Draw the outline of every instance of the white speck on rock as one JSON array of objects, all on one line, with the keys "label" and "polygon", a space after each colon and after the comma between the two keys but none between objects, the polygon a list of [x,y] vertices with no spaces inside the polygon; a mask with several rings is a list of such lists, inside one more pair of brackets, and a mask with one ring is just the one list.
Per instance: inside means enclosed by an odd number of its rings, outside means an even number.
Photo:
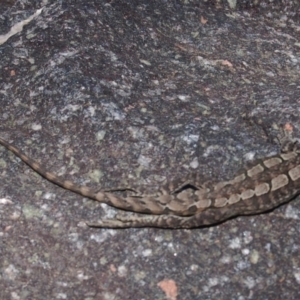
[{"label": "white speck on rock", "polygon": [[56,297],[56,299],[67,299],[67,295],[64,293],[58,293]]},{"label": "white speck on rock", "polygon": [[22,211],[14,211],[9,217],[10,220],[15,220],[19,219],[22,213],[20,212]]},{"label": "white speck on rock", "polygon": [[144,257],[148,257],[152,255],[152,250],[150,249],[145,249],[142,253],[142,254]]},{"label": "white speck on rock", "polygon": [[212,127],[211,125],[211,129],[215,131],[219,131],[220,129],[221,128],[217,125],[213,125]]},{"label": "white speck on rock", "polygon": [[199,139],[199,135],[198,135],[188,134],[190,135],[183,136],[183,138],[182,139],[189,144],[191,144],[198,141]]},{"label": "white speck on rock", "polygon": [[294,276],[298,284],[300,284],[300,270],[298,269],[294,272]]},{"label": "white speck on rock", "polygon": [[251,253],[250,258],[250,262],[253,264],[257,264],[258,261],[260,257],[259,252],[257,250],[253,250]]},{"label": "white speck on rock", "polygon": [[15,267],[13,264],[10,264],[5,270],[4,268],[4,273],[7,277],[7,278],[11,280],[15,280],[19,272]]},{"label": "white speck on rock", "polygon": [[140,62],[148,66],[151,66],[151,63],[150,62],[146,60],[140,59]]},{"label": "white speck on rock", "polygon": [[143,166],[149,168],[150,164],[152,160],[152,159],[143,155],[140,155],[138,159],[138,163]]},{"label": "white speck on rock", "polygon": [[16,292],[12,292],[11,295],[11,299],[14,300],[20,300],[21,298]]},{"label": "white speck on rock", "polygon": [[104,109],[104,110],[109,116],[115,120],[123,120],[125,118],[125,114],[120,110],[116,104],[112,103],[103,103],[102,105]]},{"label": "white speck on rock", "polygon": [[221,263],[226,264],[231,263],[232,262],[232,258],[230,256],[224,255],[226,256],[223,256],[220,260]]},{"label": "white speck on rock", "polygon": [[250,289],[254,288],[256,284],[255,279],[249,276],[244,280],[245,285]]},{"label": "white speck on rock", "polygon": [[97,169],[90,171],[88,175],[90,179],[91,178],[94,182],[98,183],[100,182],[100,178],[103,177],[103,172],[100,170],[95,170]]},{"label": "white speck on rock", "polygon": [[228,3],[230,8],[233,9],[235,9],[236,8],[237,0],[227,0]]},{"label": "white speck on rock", "polygon": [[248,268],[250,267],[250,263],[247,261],[238,261],[237,266],[237,267],[239,270],[243,270]]},{"label": "white speck on rock", "polygon": [[241,242],[240,238],[236,237],[238,238],[233,238],[235,239],[231,240],[229,247],[232,249],[240,249],[241,247]]},{"label": "white speck on rock", "polygon": [[76,111],[81,109],[81,106],[79,105],[75,105],[70,104],[66,105],[62,110],[61,108],[61,112],[64,112],[66,110],[75,112]]},{"label": "white speck on rock", "polygon": [[127,268],[123,265],[122,265],[118,267],[118,275],[121,277],[125,277],[127,274]]},{"label": "white speck on rock", "polygon": [[134,126],[130,126],[129,128],[128,126],[128,130],[131,136],[135,139],[139,139],[144,137],[145,133],[146,132],[142,129],[138,127]]},{"label": "white speck on rock", "polygon": [[13,204],[13,203],[10,199],[4,198],[0,198],[0,204],[4,205],[9,204]]},{"label": "white speck on rock", "polygon": [[56,194],[48,192],[47,191],[44,195],[43,193],[43,199],[45,199],[50,200],[48,199],[52,200],[56,198]]},{"label": "white speck on rock", "polygon": [[99,141],[104,139],[106,132],[105,130],[101,130],[97,132],[96,135],[96,140]]},{"label": "white speck on rock", "polygon": [[199,269],[199,265],[195,264],[193,264],[190,266],[190,270],[193,271],[197,271]]},{"label": "white speck on rock", "polygon": [[89,107],[88,107],[87,111],[88,111],[90,116],[93,117],[95,114],[95,108],[91,106]]},{"label": "white speck on rock", "polygon": [[208,282],[209,286],[211,287],[216,286],[219,282],[218,278],[210,278]]},{"label": "white speck on rock", "polygon": [[242,250],[242,254],[246,256],[248,256],[250,252],[251,251],[247,248],[243,249]]},{"label": "white speck on rock", "polygon": [[89,277],[82,272],[80,272],[77,274],[77,278],[82,281],[85,280],[89,279]]},{"label": "white speck on rock", "polygon": [[42,127],[41,124],[37,124],[36,123],[32,124],[31,128],[36,131],[41,130]]},{"label": "white speck on rock", "polygon": [[253,160],[255,156],[255,152],[252,151],[247,153],[244,155],[244,157],[246,161],[252,161]]},{"label": "white speck on rock", "polygon": [[180,100],[183,102],[188,102],[190,100],[190,96],[188,95],[179,95],[177,96],[179,99]]},{"label": "white speck on rock", "polygon": [[101,231],[101,233],[93,234],[91,234],[90,239],[95,241],[96,242],[100,244],[104,242],[106,240],[112,236],[113,236],[117,233],[116,232],[115,230],[104,230],[106,231]]},{"label": "white speck on rock", "polygon": [[194,158],[192,162],[190,163],[190,167],[194,169],[198,168],[199,167],[199,163],[198,158]]},{"label": "white speck on rock", "polygon": [[250,244],[248,243],[252,242],[253,238],[252,233],[250,231],[246,231],[242,234],[244,235],[243,242],[246,244]]},{"label": "white speck on rock", "polygon": [[294,207],[290,206],[292,205],[287,205],[285,212],[285,216],[289,219],[293,219],[298,220],[299,218],[299,210]]}]

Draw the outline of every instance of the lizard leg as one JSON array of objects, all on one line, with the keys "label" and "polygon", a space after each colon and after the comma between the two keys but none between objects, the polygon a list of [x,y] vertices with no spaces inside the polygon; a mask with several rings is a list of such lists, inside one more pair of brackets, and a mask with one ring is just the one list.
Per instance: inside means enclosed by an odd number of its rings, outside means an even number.
[{"label": "lizard leg", "polygon": [[130,228],[153,227],[159,228],[178,229],[187,229],[206,226],[215,224],[227,219],[233,215],[231,211],[227,207],[222,209],[217,209],[207,210],[197,214],[190,216],[166,215],[143,215],[121,216],[117,216],[113,219],[102,220],[96,223],[86,222],[89,227],[106,228]]},{"label": "lizard leg", "polygon": [[280,131],[279,135],[277,137],[279,143],[281,147],[281,151],[282,153],[293,152],[299,152],[300,150],[300,144],[298,140],[293,138],[293,129],[291,125],[287,123],[284,127],[285,128],[281,128]]},{"label": "lizard leg", "polygon": [[173,228],[171,229],[180,228],[185,228],[179,225],[183,219],[183,217],[170,215],[148,215],[146,216],[139,216],[123,217],[119,216],[113,219],[102,220],[96,223],[92,223],[88,222],[86,223],[89,227],[102,228],[137,228],[146,227],[169,228]]}]

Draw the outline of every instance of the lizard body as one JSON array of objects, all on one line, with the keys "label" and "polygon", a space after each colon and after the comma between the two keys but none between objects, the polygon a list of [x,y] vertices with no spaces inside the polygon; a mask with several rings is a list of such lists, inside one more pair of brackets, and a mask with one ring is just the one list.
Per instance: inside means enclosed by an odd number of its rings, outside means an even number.
[{"label": "lizard body", "polygon": [[290,151],[256,161],[249,167],[243,170],[231,180],[214,184],[206,182],[187,181],[178,187],[171,183],[169,189],[161,189],[157,195],[137,195],[122,197],[110,191],[97,191],[85,186],[79,186],[52,173],[43,168],[41,164],[30,158],[5,140],[0,137],[0,143],[26,163],[29,167],[51,182],[83,196],[109,205],[124,210],[135,212],[144,215],[137,215],[106,220],[102,220],[97,223],[86,223],[92,227],[120,228],[137,227],[187,228],[192,228],[216,224],[236,216],[243,215],[258,214],[272,209],[290,200],[300,193],[300,150],[295,148]]}]

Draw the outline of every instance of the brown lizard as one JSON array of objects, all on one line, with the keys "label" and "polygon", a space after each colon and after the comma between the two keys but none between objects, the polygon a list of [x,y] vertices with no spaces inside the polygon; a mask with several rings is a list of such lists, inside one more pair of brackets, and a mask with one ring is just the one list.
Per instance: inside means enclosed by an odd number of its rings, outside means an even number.
[{"label": "brown lizard", "polygon": [[163,188],[155,195],[137,195],[122,197],[113,192],[118,190],[96,191],[85,186],[78,186],[73,183],[45,170],[41,165],[24,154],[17,148],[0,137],[0,144],[10,150],[30,167],[42,176],[51,182],[81,195],[117,208],[141,214],[124,217],[118,216],[114,219],[102,220],[97,223],[87,223],[88,226],[94,227],[117,228],[140,227],[183,228],[192,228],[216,224],[236,216],[256,214],[268,211],[290,200],[300,193],[300,147],[291,141],[292,148],[287,150],[282,148],[282,153],[253,162],[250,167],[246,168],[231,180],[214,184],[207,182],[200,184],[198,179],[193,181],[188,180],[179,185],[171,182],[168,189]]}]

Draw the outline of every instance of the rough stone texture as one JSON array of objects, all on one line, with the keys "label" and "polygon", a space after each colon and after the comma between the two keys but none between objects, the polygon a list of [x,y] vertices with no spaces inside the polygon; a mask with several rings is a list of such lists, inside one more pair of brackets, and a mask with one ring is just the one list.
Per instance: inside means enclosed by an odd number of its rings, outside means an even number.
[{"label": "rough stone texture", "polygon": [[[130,186],[150,191],[167,181],[184,176],[190,172],[200,172],[204,178],[229,178],[246,162],[280,151],[275,138],[281,125],[289,122],[294,128],[295,136],[300,137],[299,103],[300,35],[299,3],[295,1],[238,1],[232,11],[227,1],[37,1],[6,2],[0,17],[0,34],[5,36],[16,23],[27,19],[43,6],[43,12],[0,46],[0,134],[11,141],[32,157],[38,159],[52,171],[76,182],[98,187]],[[0,299],[167,299],[167,292],[162,290],[164,280],[171,278],[178,288],[178,294],[169,292],[169,299],[299,299],[300,267],[300,203],[296,200],[268,214],[232,220],[215,227],[193,230],[168,230],[146,229],[111,230],[86,228],[83,221],[113,216],[116,210],[68,192],[42,179],[1,146],[0,151],[0,269]]]}]

